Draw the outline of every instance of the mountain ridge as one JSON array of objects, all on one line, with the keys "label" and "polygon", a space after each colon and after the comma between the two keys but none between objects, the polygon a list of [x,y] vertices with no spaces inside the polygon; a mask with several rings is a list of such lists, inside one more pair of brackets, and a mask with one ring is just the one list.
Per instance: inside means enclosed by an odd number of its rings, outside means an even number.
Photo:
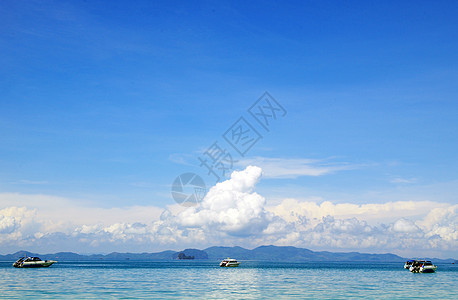
[{"label": "mountain ridge", "polygon": [[[394,254],[388,253],[376,254],[376,253],[342,252],[314,251],[304,248],[299,248],[292,246],[285,246],[263,245],[250,250],[239,246],[230,247],[220,246],[213,246],[202,250],[196,249],[186,249],[182,251],[165,250],[160,252],[150,253],[145,252],[141,253],[127,253],[114,252],[107,254],[94,254],[86,255],[70,252],[60,252],[49,254],[40,254],[22,250],[11,254],[0,255],[0,260],[7,261],[16,260],[24,255],[31,256],[38,256],[44,259],[50,259],[62,261],[88,261],[107,260],[111,261],[128,260],[170,260],[177,259],[179,253],[183,253],[187,256],[193,256],[197,259],[219,260],[228,257],[233,257],[239,260],[278,261],[289,262],[320,261],[357,261],[380,262],[401,262],[407,259]],[[433,260],[437,262],[454,262],[455,259],[424,258],[429,260]]]}]

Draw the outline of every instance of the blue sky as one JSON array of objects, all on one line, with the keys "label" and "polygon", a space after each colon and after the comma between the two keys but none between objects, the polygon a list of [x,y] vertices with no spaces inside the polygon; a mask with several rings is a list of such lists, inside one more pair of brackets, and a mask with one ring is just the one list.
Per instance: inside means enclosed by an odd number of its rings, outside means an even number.
[{"label": "blue sky", "polygon": [[[202,176],[210,188],[215,182],[199,164],[198,157],[216,140],[229,150],[221,135],[241,116],[254,122],[246,110],[267,90],[287,111],[286,116],[273,122],[270,133],[256,126],[263,137],[243,158],[232,150],[233,157],[240,161],[233,170],[243,170],[248,164],[261,166],[265,174],[255,190],[266,199],[266,206],[277,206],[286,198],[364,205],[403,201],[429,201],[452,208],[452,249],[456,242],[456,210],[458,186],[457,95],[458,70],[457,3],[453,1],[434,3],[427,1],[350,1],[228,2],[142,1],[90,2],[68,1],[4,1],[0,6],[0,193],[4,195],[0,208],[12,207],[11,194],[24,200],[14,206],[41,210],[26,197],[58,197],[88,208],[119,209],[137,206],[165,209],[175,203],[170,195],[170,184],[182,172],[194,172]],[[18,242],[4,242],[3,252],[14,248]],[[453,255],[457,253],[439,248],[433,253]],[[96,250],[108,251],[119,246],[104,245]],[[420,215],[408,220],[419,223]],[[189,244],[199,248],[199,242]]]}]

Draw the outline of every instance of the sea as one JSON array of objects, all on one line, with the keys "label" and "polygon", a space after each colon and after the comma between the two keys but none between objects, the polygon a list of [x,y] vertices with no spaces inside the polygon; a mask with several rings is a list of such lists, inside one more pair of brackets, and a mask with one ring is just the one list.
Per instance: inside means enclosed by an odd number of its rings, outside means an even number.
[{"label": "sea", "polygon": [[295,263],[252,261],[243,261],[238,268],[221,268],[218,261],[199,260],[151,261],[127,261],[101,261],[59,262],[48,268],[20,269],[12,267],[12,261],[0,262],[0,299],[275,299],[438,299],[458,299],[458,266],[454,264],[439,264],[436,273],[424,274],[410,272],[403,268],[403,263],[345,262],[305,262]]}]

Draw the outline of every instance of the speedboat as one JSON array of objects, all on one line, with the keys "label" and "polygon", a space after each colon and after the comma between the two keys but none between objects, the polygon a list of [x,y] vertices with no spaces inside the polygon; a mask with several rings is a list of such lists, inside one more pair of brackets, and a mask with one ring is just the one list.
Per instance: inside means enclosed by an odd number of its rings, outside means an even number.
[{"label": "speedboat", "polygon": [[434,273],[436,271],[437,267],[436,265],[432,264],[432,262],[430,261],[426,261],[420,266],[419,271],[421,273]]},{"label": "speedboat", "polygon": [[48,267],[57,262],[58,261],[50,260],[43,260],[38,257],[23,257],[19,259],[13,264],[14,267],[19,268],[42,267]]},{"label": "speedboat", "polygon": [[415,261],[414,261],[409,269],[411,272],[416,273],[432,273],[436,271],[437,267],[436,265],[432,264],[432,262],[430,261],[421,260],[417,260]]},{"label": "speedboat", "polygon": [[408,260],[407,262],[406,260],[404,267],[405,269],[409,269],[411,266],[414,261],[415,263],[415,260]]},{"label": "speedboat", "polygon": [[225,259],[220,263],[220,267],[238,267],[240,263],[240,261],[239,263],[236,259],[232,259],[229,258]]}]

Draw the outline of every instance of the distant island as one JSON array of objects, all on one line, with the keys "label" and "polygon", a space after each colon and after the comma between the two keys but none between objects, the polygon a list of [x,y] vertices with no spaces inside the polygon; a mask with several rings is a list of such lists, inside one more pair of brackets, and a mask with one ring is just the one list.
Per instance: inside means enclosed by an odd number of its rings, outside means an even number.
[{"label": "distant island", "polygon": [[[229,257],[233,257],[239,260],[249,260],[268,261],[291,262],[320,261],[355,261],[378,262],[402,262],[407,259],[391,253],[381,254],[374,254],[354,252],[342,252],[312,251],[308,249],[289,246],[271,246],[261,246],[251,250],[236,246],[234,247],[226,247],[216,246],[207,248],[203,250],[195,249],[186,249],[182,251],[174,251],[170,250],[154,253],[122,253],[114,252],[105,255],[101,254],[83,255],[71,252],[62,252],[51,254],[40,254],[22,250],[15,253],[0,256],[0,261],[13,261],[25,255],[30,256],[38,256],[43,259],[63,261],[87,261],[108,260],[112,261],[129,260],[184,260],[188,259],[203,260],[220,260]],[[455,259],[449,259],[425,258],[439,262],[453,263]]]},{"label": "distant island", "polygon": [[196,257],[192,256],[187,256],[182,252],[179,253],[177,258],[180,259],[193,259]]},{"label": "distant island", "polygon": [[177,252],[172,255],[172,259],[186,260],[193,259],[208,259],[208,255],[205,251],[196,249],[186,249],[180,252]]}]

